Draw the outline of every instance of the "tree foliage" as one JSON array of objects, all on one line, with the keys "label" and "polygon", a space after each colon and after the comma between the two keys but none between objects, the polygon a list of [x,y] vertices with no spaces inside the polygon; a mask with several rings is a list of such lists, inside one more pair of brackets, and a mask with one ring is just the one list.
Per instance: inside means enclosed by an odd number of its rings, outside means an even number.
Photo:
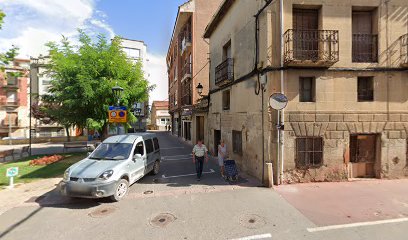
[{"label": "tree foliage", "polygon": [[[48,66],[47,73],[52,80],[48,95],[42,96],[42,100],[56,107],[47,112],[54,116],[60,124],[81,127],[85,127],[90,124],[94,126],[100,126],[104,130],[107,125],[107,116],[108,106],[112,105],[116,102],[112,93],[111,88],[117,84],[124,89],[121,100],[121,105],[127,106],[129,110],[134,102],[141,102],[147,99],[149,86],[147,81],[144,77],[141,62],[134,63],[128,59],[121,47],[121,42],[120,38],[115,38],[109,43],[105,37],[100,34],[94,42],[84,31],[79,31],[79,45],[74,47],[67,38],[63,37],[59,44],[52,42],[47,44],[50,51],[50,61]],[[130,116],[129,121],[135,116]]]},{"label": "tree foliage", "polygon": [[[15,57],[18,53],[18,48],[13,46],[11,49],[4,53],[0,53],[0,72],[4,72],[5,66],[12,62]],[[5,14],[1,9],[0,11],[0,29],[1,31],[4,22]]]}]

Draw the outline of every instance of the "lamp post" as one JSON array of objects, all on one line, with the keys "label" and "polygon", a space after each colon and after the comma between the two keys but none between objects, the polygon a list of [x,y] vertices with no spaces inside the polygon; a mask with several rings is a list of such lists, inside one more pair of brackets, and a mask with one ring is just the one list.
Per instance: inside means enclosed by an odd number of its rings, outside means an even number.
[{"label": "lamp post", "polygon": [[199,95],[200,96],[202,96],[203,89],[203,85],[202,87],[201,83],[199,83],[196,88],[197,92]]},{"label": "lamp post", "polygon": [[[124,89],[121,87],[117,85],[117,84],[116,82],[116,86],[112,87],[112,93],[115,99],[117,99],[116,105],[119,107],[120,106],[120,102]],[[119,123],[117,123],[117,134],[119,134]]]}]

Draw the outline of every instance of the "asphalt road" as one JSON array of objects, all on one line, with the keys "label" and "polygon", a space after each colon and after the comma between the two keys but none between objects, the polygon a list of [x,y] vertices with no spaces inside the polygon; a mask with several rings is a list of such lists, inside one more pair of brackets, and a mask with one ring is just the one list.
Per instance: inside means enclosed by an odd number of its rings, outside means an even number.
[{"label": "asphalt road", "polygon": [[0,216],[0,239],[18,240],[23,239],[65,239],[70,240],[97,239],[276,239],[361,240],[389,239],[394,240],[407,239],[408,222],[399,222],[360,226],[355,226],[321,229],[290,204],[275,191],[257,186],[257,182],[243,174],[238,183],[231,184],[220,178],[216,161],[210,161],[205,167],[205,174],[201,182],[197,182],[194,175],[195,170],[190,155],[192,147],[181,142],[176,138],[165,133],[159,133],[159,140],[162,150],[163,159],[160,174],[155,176],[147,176],[132,186],[127,198],[118,203],[112,203],[107,200],[71,200],[61,197],[55,190],[32,202],[13,209]]}]

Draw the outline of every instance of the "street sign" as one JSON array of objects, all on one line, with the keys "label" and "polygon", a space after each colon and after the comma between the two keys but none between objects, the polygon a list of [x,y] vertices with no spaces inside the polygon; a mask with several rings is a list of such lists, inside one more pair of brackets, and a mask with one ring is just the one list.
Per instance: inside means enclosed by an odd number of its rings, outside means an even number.
[{"label": "street sign", "polygon": [[115,107],[117,106],[109,106],[109,110],[108,112],[109,118],[109,122],[112,123],[126,123],[127,121],[127,108],[123,106]]},{"label": "street sign", "polygon": [[9,177],[14,177],[18,175],[18,167],[10,167],[12,168],[8,168],[6,172],[6,176]]}]

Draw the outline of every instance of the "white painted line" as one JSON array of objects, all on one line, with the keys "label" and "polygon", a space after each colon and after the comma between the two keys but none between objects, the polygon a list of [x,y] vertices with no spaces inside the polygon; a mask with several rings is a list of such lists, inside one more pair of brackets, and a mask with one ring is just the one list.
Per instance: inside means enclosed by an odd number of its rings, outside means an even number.
[{"label": "white painted line", "polygon": [[167,155],[161,157],[163,158],[168,158],[179,157],[192,156],[192,154],[186,154],[182,155]]},{"label": "white painted line", "polygon": [[240,238],[232,239],[230,240],[254,240],[261,239],[272,238],[272,236],[269,232],[268,234],[264,234],[249,236]]},{"label": "white painted line", "polygon": [[[196,173],[195,173],[191,174],[186,174],[182,175],[170,176],[166,177],[163,173],[162,178],[166,179],[173,178],[183,177],[192,176],[196,175]],[[209,174],[214,173],[216,172],[212,169],[211,168],[209,172],[203,172],[203,174]]]},{"label": "white painted line", "polygon": [[172,161],[187,160],[192,160],[192,158],[190,157],[188,158],[184,158],[170,159],[165,159],[165,158],[161,160],[164,161]]},{"label": "white painted line", "polygon": [[403,222],[407,222],[408,220],[408,218],[396,218],[398,219],[393,219],[383,220],[368,222],[361,222],[348,224],[334,225],[321,227],[311,228],[307,228],[307,231],[310,232],[316,232],[332,230],[338,229],[351,228],[356,227],[369,226],[385,224],[396,223]]},{"label": "white painted line", "polygon": [[160,150],[165,150],[178,149],[184,149],[184,147],[171,147],[169,148],[160,148]]}]

